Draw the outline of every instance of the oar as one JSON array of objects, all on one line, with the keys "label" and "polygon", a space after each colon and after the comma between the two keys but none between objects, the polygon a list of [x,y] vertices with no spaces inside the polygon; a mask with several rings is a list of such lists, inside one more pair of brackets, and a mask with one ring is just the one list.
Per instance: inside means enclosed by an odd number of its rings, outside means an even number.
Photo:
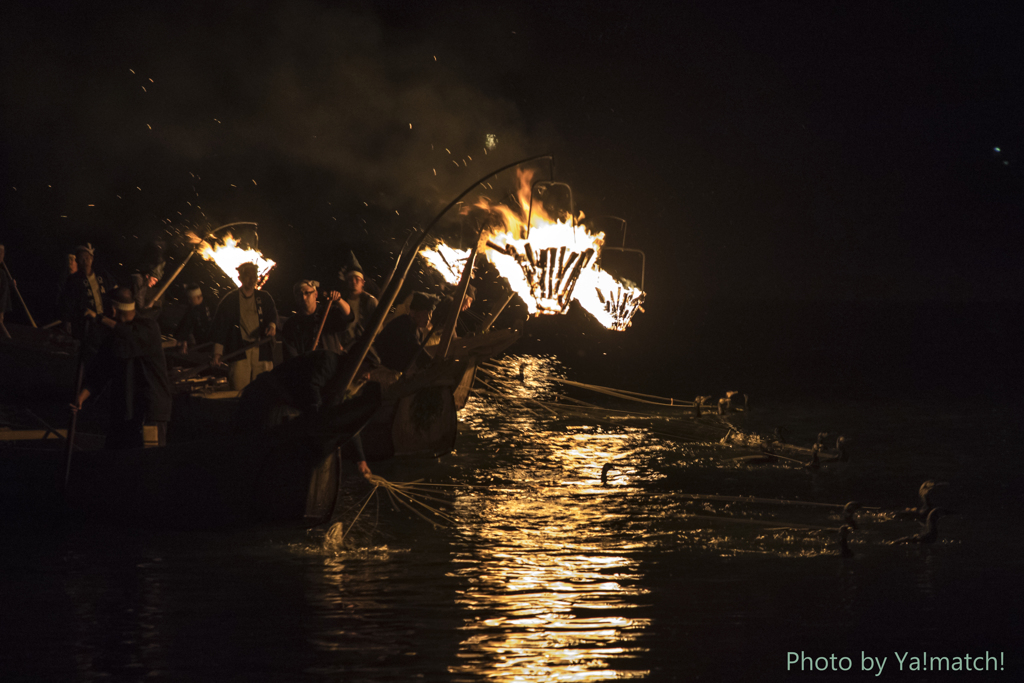
[{"label": "oar", "polygon": [[28,308],[6,263],[6,260],[2,264],[7,275],[17,296],[19,301],[24,309],[29,321],[34,328],[37,326]]}]

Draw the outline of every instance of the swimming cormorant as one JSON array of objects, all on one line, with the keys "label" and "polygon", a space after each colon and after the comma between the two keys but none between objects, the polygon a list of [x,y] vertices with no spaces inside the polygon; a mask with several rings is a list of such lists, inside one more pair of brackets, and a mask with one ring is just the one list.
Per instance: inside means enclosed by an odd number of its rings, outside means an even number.
[{"label": "swimming cormorant", "polygon": [[611,463],[607,463],[602,467],[601,479],[602,485],[607,485],[608,474],[612,467]]},{"label": "swimming cormorant", "polygon": [[922,483],[918,491],[921,503],[918,507],[906,509],[901,512],[899,516],[915,518],[919,520],[925,520],[932,509],[935,509],[930,500],[930,497],[935,487],[939,486],[948,485],[948,482],[939,482],[929,479]]},{"label": "swimming cormorant", "polygon": [[863,504],[858,501],[850,501],[843,507],[843,516],[844,524],[848,526],[854,531],[858,528],[854,518],[856,512],[863,508]]}]

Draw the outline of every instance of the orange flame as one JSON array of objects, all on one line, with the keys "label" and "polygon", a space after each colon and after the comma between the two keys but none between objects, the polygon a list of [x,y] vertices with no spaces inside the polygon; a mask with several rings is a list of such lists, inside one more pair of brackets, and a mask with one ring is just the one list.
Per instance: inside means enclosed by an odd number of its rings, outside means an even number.
[{"label": "orange flame", "polygon": [[238,240],[229,235],[224,237],[223,241],[212,245],[205,240],[200,240],[198,250],[201,257],[206,260],[212,262],[240,288],[241,282],[237,274],[237,267],[244,263],[256,263],[258,276],[257,287],[262,287],[268,279],[270,271],[276,266],[276,262],[265,258],[260,252],[251,248],[240,248]]},{"label": "orange flame", "polygon": [[[597,266],[605,234],[591,234],[578,221],[584,217],[551,218],[538,201],[530,205],[533,171],[519,169],[517,173],[518,187],[515,206],[491,202],[484,197],[475,205],[489,214],[491,226],[485,229],[487,240],[483,253],[526,304],[530,314],[549,314],[564,313],[574,298],[606,328],[618,330],[626,329],[643,302],[644,293],[629,282],[620,282]],[[421,254],[451,284],[457,284],[467,253],[452,250],[441,242],[435,248],[422,250]]]}]

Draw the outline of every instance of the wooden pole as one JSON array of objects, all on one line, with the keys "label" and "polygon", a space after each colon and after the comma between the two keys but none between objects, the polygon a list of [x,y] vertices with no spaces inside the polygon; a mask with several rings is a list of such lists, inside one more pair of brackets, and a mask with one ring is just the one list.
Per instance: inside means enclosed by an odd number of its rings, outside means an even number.
[{"label": "wooden pole", "polygon": [[[65,469],[62,487],[62,493],[66,493],[68,487],[72,462],[72,456],[76,431],[79,408],[73,408],[67,434],[65,448]],[[81,392],[84,378],[86,341],[89,339],[93,323],[91,319],[86,321],[84,334],[79,346],[78,360],[74,393],[72,400],[76,406]]]},{"label": "wooden pole", "polygon": [[468,257],[457,289],[453,297],[453,306],[454,315],[446,322],[442,332],[438,348],[437,358],[442,359],[446,358],[452,341],[454,337],[458,319],[469,286],[476,257],[484,237],[481,230],[477,241]]},{"label": "wooden pole", "polygon": [[516,295],[516,292],[513,291],[501,306],[500,306],[489,315],[480,333],[481,334],[488,332],[491,327],[500,315]]},{"label": "wooden pole", "polygon": [[314,342],[314,344],[311,350],[316,350],[318,346],[321,335],[324,328],[327,317],[332,306],[332,302],[328,299],[326,308]]},{"label": "wooden pole", "polygon": [[5,261],[2,264],[5,271],[8,277],[11,281],[12,287],[28,318],[30,323],[34,328],[38,327],[31,314],[15,282]]},{"label": "wooden pole", "polygon": [[[231,361],[239,357],[249,350],[256,347],[264,344],[275,339],[273,336],[267,336],[259,339],[221,358],[222,363]],[[182,374],[178,379],[188,379],[213,366],[212,362],[192,368]]]},{"label": "wooden pole", "polygon": [[145,308],[148,309],[152,308],[165,292],[169,286],[176,278],[191,258],[196,252],[194,248],[179,265],[175,271],[161,286],[150,302],[146,303]]}]

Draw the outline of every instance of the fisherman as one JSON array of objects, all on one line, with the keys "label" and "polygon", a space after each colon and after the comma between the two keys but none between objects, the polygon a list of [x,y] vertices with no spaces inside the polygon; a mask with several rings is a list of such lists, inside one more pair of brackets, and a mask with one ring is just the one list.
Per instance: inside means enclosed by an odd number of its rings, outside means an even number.
[{"label": "fisherman", "polygon": [[0,326],[4,325],[4,316],[6,312],[12,310],[11,299],[11,292],[13,291],[15,284],[8,273],[8,269],[3,266],[5,254],[5,246],[0,243]]},{"label": "fisherman", "polygon": [[150,307],[156,292],[156,285],[164,275],[165,261],[144,264],[137,272],[131,275],[131,287],[138,314],[157,319],[161,311],[162,301],[158,301]]},{"label": "fisherman", "polygon": [[431,357],[422,351],[423,342],[429,332],[428,328],[436,302],[435,298],[417,291],[413,296],[410,305],[410,312],[394,319],[382,330],[375,340],[374,345],[383,365],[397,372],[405,372],[414,361],[423,366]]},{"label": "fisherman", "polygon": [[261,373],[273,369],[273,343],[256,344],[263,338],[276,336],[278,317],[275,303],[269,294],[256,288],[258,280],[258,270],[256,264],[250,262],[239,265],[237,269],[241,285],[238,289],[226,295],[219,303],[213,321],[211,338],[214,343],[213,365],[222,366],[221,356],[245,350],[240,356],[227,364],[229,385],[232,390],[240,391]]},{"label": "fisherman", "polygon": [[341,338],[352,319],[351,307],[336,290],[327,293],[327,301],[324,306],[317,308],[317,298],[319,283],[314,280],[303,280],[293,285],[293,294],[296,304],[296,314],[288,318],[282,329],[281,338],[285,360],[310,352],[317,348],[324,348],[340,354],[343,350]]},{"label": "fisherman", "polygon": [[344,349],[349,349],[354,341],[361,336],[378,303],[377,299],[364,289],[365,279],[362,267],[353,253],[349,252],[345,265],[339,272],[339,276],[344,282],[341,299],[345,301],[349,307],[352,318],[341,336],[340,343]]},{"label": "fisherman", "polygon": [[104,310],[104,298],[114,291],[116,283],[108,273],[94,269],[94,250],[90,243],[75,248],[77,271],[67,277],[58,307],[58,315],[63,322],[65,331],[81,341],[85,338],[88,319],[103,315]]},{"label": "fisherman", "polygon": [[190,346],[193,350],[197,346],[209,343],[211,334],[213,316],[209,305],[205,303],[202,289],[199,284],[194,284],[187,287],[186,292],[190,306],[179,322],[174,332],[174,337],[180,344],[181,353],[188,354]]},{"label": "fisherman", "polygon": [[90,364],[83,383],[83,387],[72,406],[72,410],[80,410],[88,398],[99,394],[108,386],[112,387],[110,406],[110,423],[105,446],[110,449],[139,448],[143,446],[143,426],[147,423],[155,425],[158,445],[166,445],[166,425],[171,415],[171,390],[162,347],[159,327],[154,320],[139,316],[131,290],[122,286],[112,293],[112,318],[102,314],[96,316],[89,308],[86,313],[110,330]]},{"label": "fisherman", "polygon": [[[482,327],[482,321],[481,317],[470,312],[470,308],[476,299],[477,295],[476,289],[473,285],[469,285],[459,313],[456,329],[456,337],[464,337],[472,335]],[[447,299],[438,305],[432,318],[439,323],[434,328],[446,326],[455,307],[453,299]]]},{"label": "fisherman", "polygon": [[[330,400],[323,393],[328,384],[338,373],[345,355],[326,349],[317,349],[289,359],[276,368],[259,376],[243,390],[235,424],[236,433],[251,434],[276,427],[300,416],[318,414]],[[379,404],[380,396],[379,384],[368,390],[364,389],[372,371],[379,366],[379,361],[371,349],[356,374],[356,383],[349,390],[342,411],[348,406],[355,406],[346,402],[360,395],[359,403]],[[351,438],[351,452],[361,473],[368,476],[371,472],[366,463],[361,440],[357,431]]]}]

